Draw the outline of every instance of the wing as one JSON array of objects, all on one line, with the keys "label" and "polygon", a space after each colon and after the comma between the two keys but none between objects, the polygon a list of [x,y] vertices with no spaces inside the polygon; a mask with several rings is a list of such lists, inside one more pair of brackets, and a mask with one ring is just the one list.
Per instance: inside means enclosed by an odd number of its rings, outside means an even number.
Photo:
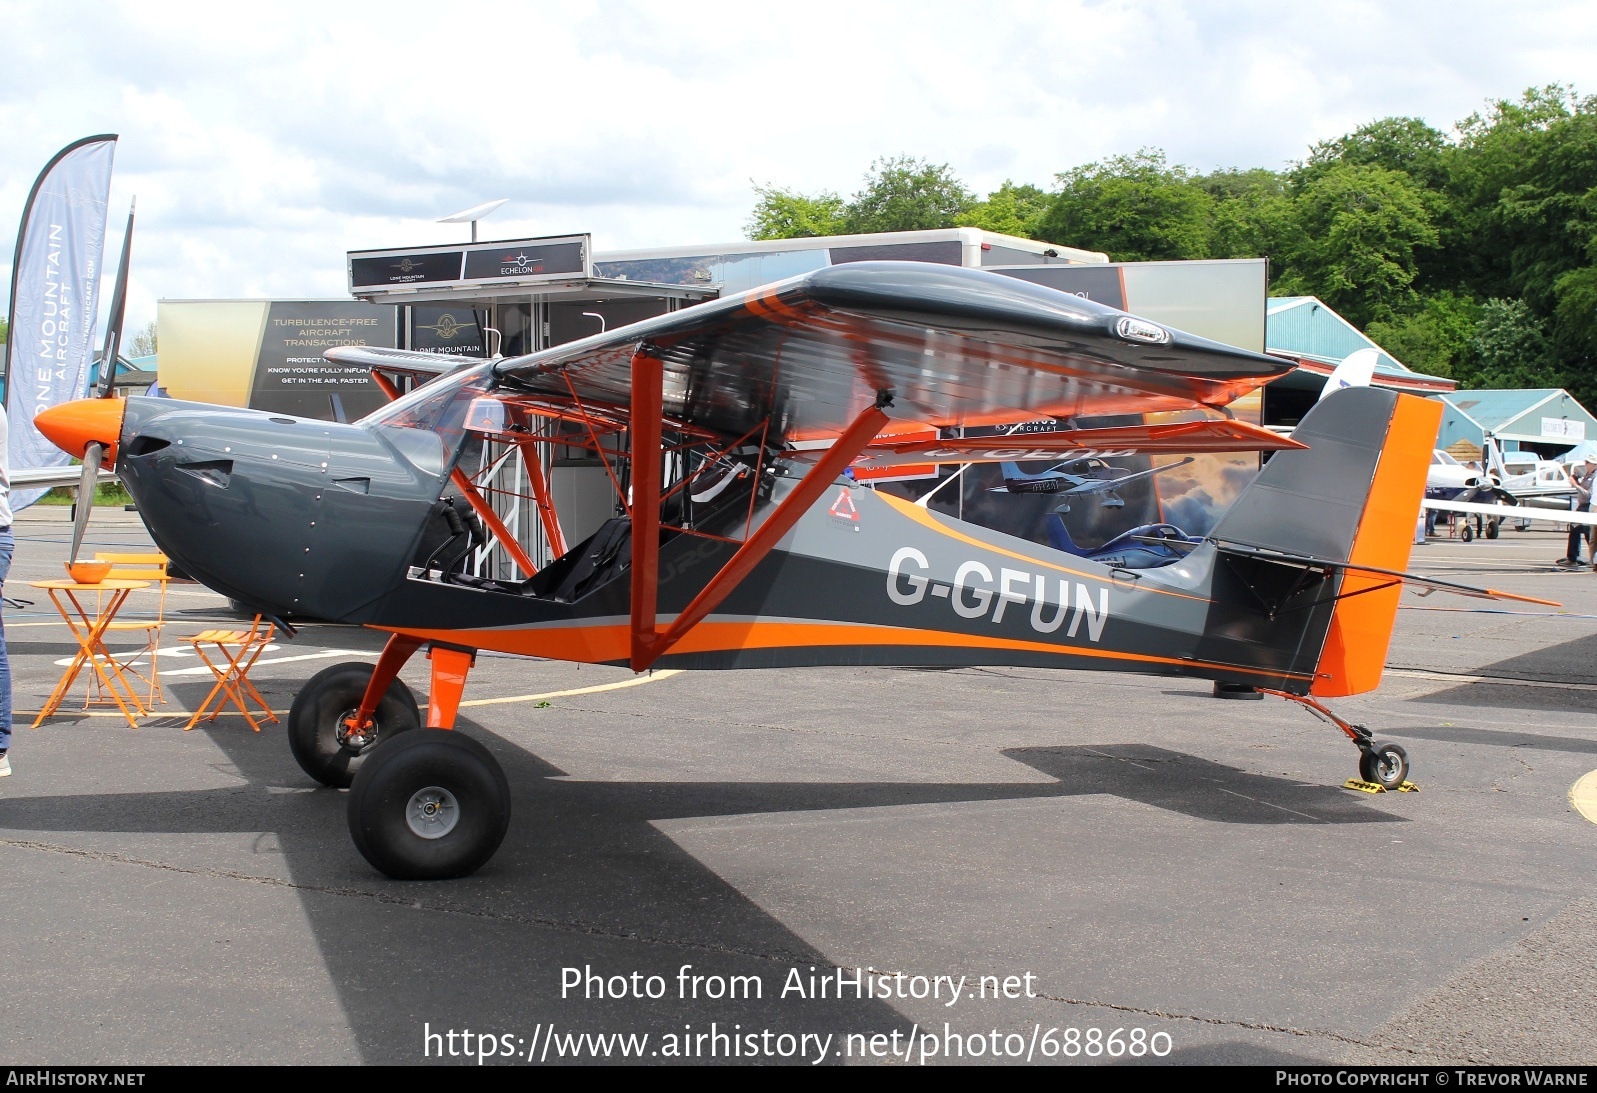
[{"label": "wing", "polygon": [[1538,520],[1587,526],[1597,526],[1597,513],[1565,510],[1532,506],[1513,506],[1428,499],[1422,502],[1424,508],[1439,511],[1520,520]]},{"label": "wing", "polygon": [[[792,441],[836,436],[885,391],[889,417],[940,427],[1007,423],[1044,416],[1066,417],[1221,407],[1291,369],[1292,363],[1181,333],[1065,293],[978,270],[921,263],[873,262],[833,266],[733,297],[693,307],[494,366],[501,383],[531,396],[613,410],[629,405],[632,357],[642,352],[661,361],[665,372],[663,415],[672,422],[729,436],[743,435],[769,421],[772,439]],[[341,363],[365,363],[372,350],[336,349],[327,354]]]},{"label": "wing", "polygon": [[324,356],[335,363],[366,367],[374,370],[426,379],[441,376],[464,366],[480,364],[480,359],[415,351],[366,346],[341,346],[325,351]]},{"label": "wing", "polygon": [[1021,462],[1098,454],[1217,453],[1224,452],[1278,450],[1308,447],[1301,442],[1245,422],[1225,419],[1171,424],[1078,429],[1054,432],[939,440],[897,440],[887,436],[872,443],[854,465],[875,469],[907,464]]}]

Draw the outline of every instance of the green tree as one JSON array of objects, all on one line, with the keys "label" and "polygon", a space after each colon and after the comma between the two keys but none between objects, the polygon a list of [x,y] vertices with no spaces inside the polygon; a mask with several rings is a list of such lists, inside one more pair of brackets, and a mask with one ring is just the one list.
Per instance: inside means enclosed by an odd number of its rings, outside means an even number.
[{"label": "green tree", "polygon": [[1528,89],[1517,101],[1501,100],[1460,123],[1461,142],[1455,158],[1450,190],[1458,206],[1457,229],[1443,240],[1453,276],[1478,296],[1521,300],[1544,326],[1563,383],[1582,401],[1597,401],[1597,197],[1597,97],[1581,97],[1562,85]]},{"label": "green tree", "polygon": [[1089,164],[1056,176],[1062,187],[1038,226],[1043,237],[1075,247],[1104,251],[1117,261],[1208,258],[1215,198],[1192,182],[1193,176],[1186,167],[1169,165],[1162,150],[1143,149],[1133,155],[1113,157],[1102,162]]},{"label": "green tree", "polygon": [[1479,322],[1471,342],[1472,359],[1469,367],[1458,378],[1461,386],[1472,388],[1551,388],[1564,386],[1564,378],[1559,370],[1545,326],[1524,301],[1517,299],[1491,299],[1481,305]]},{"label": "green tree", "polygon": [[1301,248],[1300,231],[1284,175],[1264,168],[1245,169],[1224,169],[1193,178],[1191,183],[1214,199],[1209,256],[1216,258],[1249,258],[1270,256],[1276,260],[1272,273],[1282,273],[1284,256]]},{"label": "green tree", "polygon": [[1442,237],[1436,283],[1463,287],[1481,299],[1524,295],[1524,278],[1515,276],[1516,250],[1527,242],[1526,208],[1521,208],[1515,225],[1501,202],[1504,194],[1528,182],[1545,145],[1558,139],[1555,129],[1579,110],[1581,101],[1566,87],[1553,85],[1525,90],[1518,101],[1500,100],[1458,123],[1459,145],[1450,158],[1450,174],[1447,190],[1455,212]]},{"label": "green tree", "polygon": [[1052,200],[1051,196],[1039,187],[1029,184],[1019,185],[1007,179],[998,189],[957,217],[955,223],[961,226],[970,226],[997,233],[1028,238],[1044,238],[1039,233],[1041,220]]},{"label": "green tree", "polygon": [[1412,286],[1417,273],[1417,251],[1436,245],[1437,233],[1419,187],[1404,173],[1373,166],[1337,164],[1307,183],[1293,201],[1302,235],[1299,248],[1288,257],[1289,270],[1277,285],[1280,290],[1316,295],[1356,325],[1361,326],[1413,310],[1419,300]]},{"label": "green tree", "polygon": [[131,358],[150,356],[156,354],[158,349],[158,334],[156,321],[152,320],[142,329],[134,334],[128,345],[125,355]]},{"label": "green tree", "polygon": [[975,196],[955,177],[947,164],[935,165],[906,155],[879,158],[873,162],[862,189],[845,206],[842,219],[844,232],[861,234],[951,227],[976,204]]},{"label": "green tree", "polygon": [[1441,190],[1450,179],[1447,158],[1451,148],[1447,135],[1417,117],[1390,117],[1367,123],[1346,136],[1313,144],[1309,157],[1297,173],[1305,183],[1334,165],[1372,166],[1405,173],[1423,188]]},{"label": "green tree", "polygon": [[839,234],[842,229],[843,200],[836,194],[825,190],[815,195],[805,195],[784,188],[754,184],[758,200],[744,228],[751,240],[764,240],[821,236]]},{"label": "green tree", "polygon": [[1473,374],[1473,344],[1481,314],[1480,304],[1470,298],[1447,290],[1424,299],[1417,310],[1403,317],[1370,322],[1365,333],[1395,358],[1414,370],[1431,375],[1457,378],[1462,373]]}]

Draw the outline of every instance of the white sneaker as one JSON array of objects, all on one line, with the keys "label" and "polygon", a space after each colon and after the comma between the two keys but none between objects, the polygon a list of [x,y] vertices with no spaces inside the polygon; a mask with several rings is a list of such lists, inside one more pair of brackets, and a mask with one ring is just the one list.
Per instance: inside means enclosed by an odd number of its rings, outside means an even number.
[{"label": "white sneaker", "polygon": [[8,754],[7,756],[0,756],[0,777],[10,776],[12,772]]}]

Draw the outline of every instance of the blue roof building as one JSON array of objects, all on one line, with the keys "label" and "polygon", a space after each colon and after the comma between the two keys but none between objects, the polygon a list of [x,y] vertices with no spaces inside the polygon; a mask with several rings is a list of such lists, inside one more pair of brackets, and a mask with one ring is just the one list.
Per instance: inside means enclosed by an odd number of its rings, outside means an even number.
[{"label": "blue roof building", "polygon": [[1597,439],[1597,419],[1562,389],[1456,391],[1438,396],[1445,406],[1437,447],[1446,448],[1463,441],[1479,448],[1488,433],[1496,437],[1504,451],[1533,450],[1544,456],[1555,456],[1588,439]]}]

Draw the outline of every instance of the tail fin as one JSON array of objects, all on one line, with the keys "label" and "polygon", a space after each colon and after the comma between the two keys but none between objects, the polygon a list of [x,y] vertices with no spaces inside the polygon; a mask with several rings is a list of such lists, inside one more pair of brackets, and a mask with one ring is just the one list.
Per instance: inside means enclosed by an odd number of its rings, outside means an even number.
[{"label": "tail fin", "polygon": [[1374,371],[1379,361],[1379,351],[1372,348],[1365,348],[1350,354],[1339,363],[1325,382],[1317,401],[1322,401],[1331,394],[1350,387],[1368,386],[1372,383]]},{"label": "tail fin", "polygon": [[[1328,397],[1313,408],[1292,435],[1310,448],[1277,452],[1210,533],[1223,549],[1227,542],[1283,553],[1399,571],[1406,569],[1441,412],[1438,402],[1371,387],[1352,387]],[[1344,572],[1311,689],[1314,696],[1333,697],[1362,693],[1378,686],[1402,588],[1377,574]]]},{"label": "tail fin", "polygon": [[1087,551],[1074,542],[1060,513],[1056,511],[1049,513],[1045,519],[1045,523],[1049,544],[1052,548],[1077,556],[1085,556]]}]

